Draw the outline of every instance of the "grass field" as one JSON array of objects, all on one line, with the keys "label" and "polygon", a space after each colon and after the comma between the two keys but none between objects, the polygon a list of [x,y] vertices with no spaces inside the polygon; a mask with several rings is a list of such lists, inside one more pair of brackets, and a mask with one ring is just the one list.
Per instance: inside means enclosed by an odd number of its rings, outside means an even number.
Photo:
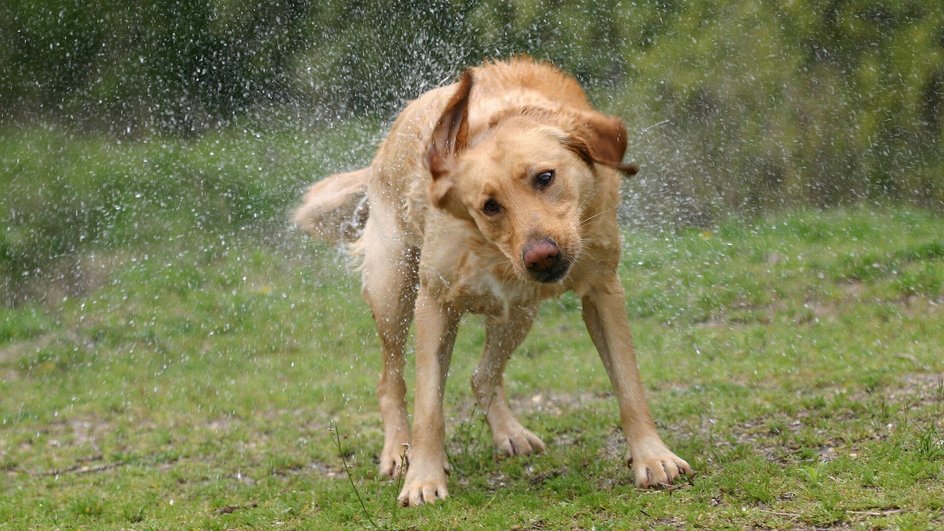
[{"label": "grass field", "polygon": [[[175,528],[591,528],[766,527],[941,528],[944,514],[944,219],[922,211],[889,206],[785,213],[758,220],[729,219],[710,231],[626,233],[622,271],[643,377],[664,440],[698,472],[692,480],[669,490],[638,491],[625,465],[615,398],[580,319],[579,301],[572,296],[546,304],[532,334],[509,364],[508,392],[525,425],[545,439],[546,454],[496,461],[481,413],[474,408],[468,382],[484,338],[480,319],[467,318],[457,343],[447,394],[447,439],[453,471],[448,501],[415,509],[396,508],[397,482],[377,479],[374,463],[382,442],[374,389],[381,359],[368,310],[342,255],[289,231],[282,220],[301,184],[325,169],[290,149],[291,137],[258,152],[250,140],[216,142],[159,149],[180,162],[152,165],[154,146],[107,149],[41,136],[47,144],[63,145],[56,156],[22,155],[37,137],[5,139],[4,174],[6,219],[9,224],[2,254],[8,303],[0,311],[0,527]],[[63,211],[76,213],[58,229],[39,215],[51,197],[76,199]],[[71,167],[64,186],[41,187],[45,174]],[[123,181],[116,162],[137,180]],[[264,164],[270,181],[252,175]],[[137,192],[151,201],[134,203]]]}]

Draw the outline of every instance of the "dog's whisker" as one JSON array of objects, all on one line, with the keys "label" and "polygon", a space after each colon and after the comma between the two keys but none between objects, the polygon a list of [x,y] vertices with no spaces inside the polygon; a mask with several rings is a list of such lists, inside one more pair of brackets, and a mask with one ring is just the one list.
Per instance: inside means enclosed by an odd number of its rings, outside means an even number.
[{"label": "dog's whisker", "polygon": [[612,208],[608,209],[606,209],[586,218],[585,219],[580,221],[579,224],[581,227],[585,225],[589,222],[598,217],[614,209]]}]

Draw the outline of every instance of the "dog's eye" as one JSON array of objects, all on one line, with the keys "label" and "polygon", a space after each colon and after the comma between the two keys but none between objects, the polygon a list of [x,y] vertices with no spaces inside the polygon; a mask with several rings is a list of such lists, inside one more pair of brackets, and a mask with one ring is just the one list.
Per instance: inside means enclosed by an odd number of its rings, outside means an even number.
[{"label": "dog's eye", "polygon": [[545,171],[537,175],[534,180],[535,186],[539,189],[543,189],[550,185],[553,181],[554,177],[554,173],[553,169],[548,171]]},{"label": "dog's eye", "polygon": [[500,204],[494,199],[490,199],[486,200],[482,208],[483,212],[488,215],[495,215],[501,212],[502,208]]}]

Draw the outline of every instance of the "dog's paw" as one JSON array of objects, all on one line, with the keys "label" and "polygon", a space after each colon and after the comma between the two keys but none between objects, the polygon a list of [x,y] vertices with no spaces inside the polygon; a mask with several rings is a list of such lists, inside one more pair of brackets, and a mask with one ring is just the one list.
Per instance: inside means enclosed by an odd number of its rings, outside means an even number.
[{"label": "dog's paw", "polygon": [[412,467],[408,470],[404,485],[397,499],[400,505],[414,507],[444,499],[448,496],[446,471],[440,466],[430,471],[416,469]]},{"label": "dog's paw", "polygon": [[405,445],[401,445],[400,449],[389,449],[385,447],[380,456],[379,469],[379,475],[387,477],[396,477],[401,471],[405,464]]},{"label": "dog's paw", "polygon": [[650,442],[645,444],[638,445],[634,450],[627,454],[627,461],[634,471],[636,486],[640,488],[647,488],[667,486],[671,484],[682,475],[691,475],[693,471],[689,464],[669,450],[660,442]]},{"label": "dog's paw", "polygon": [[380,457],[378,471],[381,476],[390,477],[395,477],[402,472],[406,472],[406,466],[407,460],[406,455],[409,448],[409,439],[404,440],[398,437],[386,437]]},{"label": "dog's paw", "polygon": [[515,456],[529,455],[533,453],[540,453],[545,450],[545,446],[542,440],[538,436],[518,425],[511,429],[498,432],[493,434],[493,438],[498,451],[499,455],[508,457]]}]

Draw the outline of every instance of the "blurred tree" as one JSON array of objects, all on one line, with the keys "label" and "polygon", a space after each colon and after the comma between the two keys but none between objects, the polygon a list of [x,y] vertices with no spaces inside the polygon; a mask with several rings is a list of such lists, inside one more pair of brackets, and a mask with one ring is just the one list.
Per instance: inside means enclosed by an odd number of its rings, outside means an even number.
[{"label": "blurred tree", "polygon": [[0,53],[0,95],[5,103],[0,119],[17,121],[52,117],[82,125],[119,131],[142,128],[183,132],[196,131],[238,115],[259,102],[285,103],[292,78],[292,60],[307,40],[306,27],[314,11],[309,1],[285,0],[267,2],[263,10],[256,2],[234,1],[141,0],[136,2],[76,2],[49,0],[36,2],[14,1],[0,9],[0,29],[13,45]]},{"label": "blurred tree", "polygon": [[0,124],[11,126],[49,121],[121,135],[159,133],[196,134],[257,110],[289,109],[328,121],[366,114],[388,119],[410,98],[453,79],[464,66],[524,52],[554,62],[583,81],[602,107],[626,118],[645,157],[658,161],[658,187],[675,189],[681,204],[701,206],[692,219],[710,219],[714,210],[761,209],[788,203],[831,205],[889,196],[934,205],[944,205],[944,3],[928,0],[739,1],[720,4],[709,0],[495,0],[403,2],[392,0],[276,0],[263,4],[241,0],[89,0],[8,0],[0,5]]},{"label": "blurred tree", "polygon": [[394,0],[354,1],[324,1],[311,25],[309,45],[299,59],[299,68],[310,89],[306,95],[322,105],[342,107],[343,111],[356,113],[377,112],[388,114],[396,111],[404,101],[449,80],[464,66],[476,62],[481,55],[477,29],[469,23],[469,14],[474,7],[474,3],[433,0],[426,2],[401,2]]}]

